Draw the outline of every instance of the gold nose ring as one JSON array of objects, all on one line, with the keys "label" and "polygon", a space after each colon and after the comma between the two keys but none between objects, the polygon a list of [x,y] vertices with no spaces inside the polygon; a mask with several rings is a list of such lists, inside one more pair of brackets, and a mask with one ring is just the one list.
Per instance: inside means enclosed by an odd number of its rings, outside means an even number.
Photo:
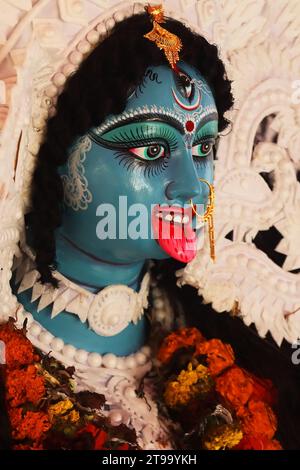
[{"label": "gold nose ring", "polygon": [[206,180],[202,178],[198,178],[198,180],[204,183],[208,186],[209,190],[208,204],[205,213],[202,215],[198,214],[193,203],[192,199],[190,199],[190,203],[193,211],[200,220],[204,222],[208,222],[209,237],[210,243],[210,256],[213,261],[215,261],[215,248],[214,225],[213,216],[215,201],[215,195],[214,186]]}]

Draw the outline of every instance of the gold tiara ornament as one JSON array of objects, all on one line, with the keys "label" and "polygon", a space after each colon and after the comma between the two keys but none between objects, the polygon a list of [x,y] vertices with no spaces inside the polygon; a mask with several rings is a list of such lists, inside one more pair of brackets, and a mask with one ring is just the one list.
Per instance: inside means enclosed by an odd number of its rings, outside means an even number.
[{"label": "gold tiara ornament", "polygon": [[159,49],[164,51],[164,53],[170,65],[173,70],[177,71],[177,67],[176,64],[179,60],[179,53],[182,48],[182,43],[180,39],[175,34],[171,33],[161,26],[159,23],[165,23],[164,14],[162,5],[152,6],[149,5],[145,7],[146,12],[150,15],[153,23],[153,28],[151,31],[144,35],[144,37],[154,42]]}]

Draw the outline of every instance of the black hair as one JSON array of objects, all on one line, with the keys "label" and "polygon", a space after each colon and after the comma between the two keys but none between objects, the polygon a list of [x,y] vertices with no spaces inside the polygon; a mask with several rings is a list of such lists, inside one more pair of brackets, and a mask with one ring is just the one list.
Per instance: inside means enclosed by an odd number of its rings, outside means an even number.
[{"label": "black hair", "polygon": [[[151,66],[167,64],[164,54],[154,43],[143,37],[152,27],[146,12],[130,17],[116,24],[107,37],[95,47],[93,51],[84,59],[76,72],[68,80],[57,102],[56,114],[48,120],[45,136],[37,157],[37,162],[32,181],[30,231],[32,239],[31,243],[36,255],[36,266],[41,276],[40,281],[56,284],[51,272],[56,267],[55,260],[56,252],[54,231],[61,223],[63,192],[62,182],[57,169],[67,161],[69,147],[75,139],[84,134],[92,127],[100,125],[109,114],[119,114],[125,109],[128,92],[140,84],[147,68]],[[167,19],[163,26],[171,32],[179,36],[183,44],[180,59],[195,67],[207,81],[213,92],[219,116],[219,131],[223,131],[229,124],[223,114],[233,106],[233,98],[231,92],[231,83],[227,77],[223,62],[219,57],[217,47],[208,43],[205,38],[193,32],[179,21]]]}]

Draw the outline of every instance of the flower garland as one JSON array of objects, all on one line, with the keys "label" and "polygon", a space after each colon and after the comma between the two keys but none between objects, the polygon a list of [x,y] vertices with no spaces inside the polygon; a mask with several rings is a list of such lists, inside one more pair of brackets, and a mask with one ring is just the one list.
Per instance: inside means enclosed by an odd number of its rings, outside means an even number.
[{"label": "flower garland", "polygon": [[236,365],[234,353],[232,347],[217,339],[206,340],[196,328],[183,328],[168,335],[163,341],[158,351],[157,356],[159,362],[157,371],[163,399],[161,405],[162,410],[169,418],[177,423],[181,430],[180,442],[181,448],[216,450],[225,449],[248,450],[281,450],[281,444],[274,438],[277,428],[277,420],[272,407],[276,404],[276,393],[271,381],[257,377]]},{"label": "flower garland", "polygon": [[[195,449],[218,450],[224,449],[247,450],[280,450],[282,445],[274,438],[278,424],[273,409],[276,402],[276,394],[271,381],[257,377],[236,365],[232,347],[217,339],[206,340],[197,328],[182,328],[165,337],[157,352],[157,362],[152,379],[156,376],[156,399],[162,416],[167,419],[176,449]],[[13,448],[17,450],[30,449],[34,450],[51,449],[117,450],[138,449],[135,432],[124,425],[113,426],[102,412],[106,397],[90,391],[75,393],[73,378],[74,369],[65,367],[58,361],[37,351],[26,337],[26,325],[19,331],[11,318],[6,324],[0,326],[0,340],[5,343],[6,364],[0,367],[5,381],[7,410],[11,426]]]},{"label": "flower garland", "polygon": [[0,326],[0,340],[5,343],[5,354],[6,364],[1,366],[1,370],[5,383],[7,410],[11,426],[12,444],[13,449],[18,450],[68,449],[103,450],[118,449],[116,450],[138,449],[135,432],[124,425],[113,426],[101,411],[105,402],[105,397],[88,391],[75,393],[73,381],[74,368],[66,368],[59,362],[37,351],[26,337],[25,326],[22,331],[16,328],[13,320],[9,320],[6,324]]}]

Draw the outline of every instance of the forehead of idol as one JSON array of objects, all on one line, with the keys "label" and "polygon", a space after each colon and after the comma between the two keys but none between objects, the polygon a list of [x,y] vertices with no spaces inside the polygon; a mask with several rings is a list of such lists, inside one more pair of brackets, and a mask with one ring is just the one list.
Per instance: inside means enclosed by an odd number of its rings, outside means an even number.
[{"label": "forehead of idol", "polygon": [[199,72],[188,64],[181,62],[178,63],[179,70],[191,80],[191,84],[186,87],[180,85],[182,82],[169,66],[165,65],[149,67],[146,71],[142,80],[138,87],[130,93],[125,110],[119,115],[109,115],[101,125],[94,130],[98,135],[108,131],[112,128],[116,126],[124,125],[131,121],[139,121],[155,119],[161,116],[162,120],[170,115],[176,125],[176,118],[181,125],[183,132],[185,123],[190,119],[195,122],[195,128],[199,126],[203,120],[217,120],[217,110],[214,98],[211,90],[206,81]]}]

